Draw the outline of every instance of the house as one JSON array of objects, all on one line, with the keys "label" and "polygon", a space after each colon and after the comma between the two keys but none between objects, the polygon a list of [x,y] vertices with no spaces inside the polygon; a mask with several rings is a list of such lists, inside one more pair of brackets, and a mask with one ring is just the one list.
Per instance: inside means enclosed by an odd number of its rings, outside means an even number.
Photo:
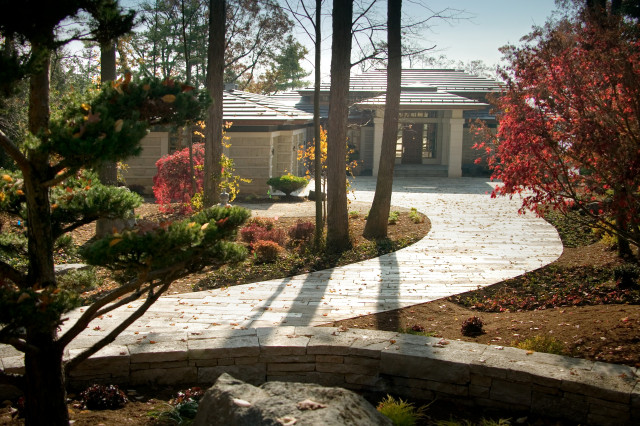
[{"label": "house", "polygon": [[[487,94],[499,92],[502,86],[500,82],[451,69],[406,69],[402,71],[399,125],[396,148],[395,176],[440,176],[457,177],[478,172],[475,160],[479,153],[472,149],[474,142],[469,130],[471,122],[476,119],[487,121],[489,125],[495,127],[495,118],[489,113],[490,107],[487,102]],[[352,106],[350,114],[349,144],[359,154],[362,174],[377,175],[382,139],[386,85],[386,69],[370,71],[350,77],[350,99]],[[297,91],[297,97],[290,93],[277,95],[271,98],[311,113],[313,109],[313,87]],[[323,84],[320,92],[321,116],[327,118],[330,92],[329,84]]]},{"label": "house", "polygon": [[[430,176],[459,177],[465,174],[475,174],[480,170],[474,162],[479,153],[471,148],[474,143],[469,127],[472,120],[481,119],[495,127],[495,119],[490,113],[486,95],[501,91],[502,86],[500,82],[451,69],[405,69],[402,74],[399,124],[396,148],[396,176]],[[305,173],[295,155],[298,147],[313,138],[312,121],[314,89],[310,88],[268,96],[239,91],[227,86],[224,96],[224,120],[233,124],[227,131],[231,143],[225,152],[234,160],[237,174],[252,179],[252,183],[241,185],[241,193],[265,194],[269,188],[265,183],[268,178],[290,172],[301,176]],[[350,108],[348,142],[360,164],[356,173],[376,176],[381,149],[386,87],[386,69],[369,71],[352,77],[350,87]],[[158,154],[170,151],[168,139],[152,134],[155,143],[147,153],[148,140],[143,141],[144,150],[140,159],[130,160],[127,180],[140,177],[146,187],[150,187]],[[322,84],[320,92],[321,118],[324,122],[328,116],[330,85]],[[146,175],[141,177],[144,168]]]},{"label": "house", "polygon": [[[298,175],[305,175],[297,159],[297,149],[306,142],[313,116],[301,110],[277,102],[265,96],[236,90],[228,86],[224,93],[223,104],[223,120],[231,125],[226,131],[228,146],[224,150],[225,154],[234,160],[235,173],[244,178],[251,179],[251,183],[242,183],[240,189],[243,194],[266,194],[270,187],[265,183],[269,177],[290,173]],[[157,172],[155,164],[159,158],[185,146],[177,142],[178,138],[168,132],[151,132],[141,142],[143,149],[140,156],[130,158],[126,161],[128,169],[123,173],[128,186],[136,185],[144,187],[144,193],[152,194],[153,178]]]}]

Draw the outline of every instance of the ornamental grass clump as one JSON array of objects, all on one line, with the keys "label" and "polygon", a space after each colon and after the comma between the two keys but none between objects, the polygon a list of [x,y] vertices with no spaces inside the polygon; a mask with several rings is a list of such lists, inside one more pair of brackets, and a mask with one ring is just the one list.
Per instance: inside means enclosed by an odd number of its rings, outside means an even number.
[{"label": "ornamental grass clump", "polygon": [[405,401],[399,398],[397,400],[388,394],[387,397],[378,404],[376,408],[379,412],[390,419],[395,426],[415,426],[424,416],[425,407],[416,408],[413,404]]},{"label": "ornamental grass clump", "polygon": [[566,348],[563,342],[561,342],[550,336],[542,336],[538,335],[527,339],[517,344],[518,348],[530,351],[540,352],[560,355],[564,355],[566,352]]}]

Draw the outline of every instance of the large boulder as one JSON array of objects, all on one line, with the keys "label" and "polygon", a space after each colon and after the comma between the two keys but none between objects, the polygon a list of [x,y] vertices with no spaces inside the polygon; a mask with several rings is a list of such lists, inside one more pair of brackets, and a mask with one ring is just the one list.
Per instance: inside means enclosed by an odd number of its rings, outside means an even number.
[{"label": "large boulder", "polygon": [[380,413],[362,397],[348,390],[334,387],[324,387],[314,384],[279,382],[269,382],[257,387],[238,380],[224,373],[205,394],[200,403],[194,426],[225,425],[232,426],[287,425],[355,425],[369,426],[374,425],[392,425],[391,421]]}]

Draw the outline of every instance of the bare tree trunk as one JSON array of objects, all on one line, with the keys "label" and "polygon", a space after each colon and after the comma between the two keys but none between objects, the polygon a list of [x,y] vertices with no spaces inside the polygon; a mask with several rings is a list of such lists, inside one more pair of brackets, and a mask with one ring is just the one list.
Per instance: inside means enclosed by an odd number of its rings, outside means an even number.
[{"label": "bare tree trunk", "polygon": [[25,424],[42,426],[55,425],[69,425],[68,410],[66,403],[66,394],[64,377],[62,369],[62,351],[55,342],[55,330],[29,330],[27,336],[29,344],[36,346],[38,350],[32,351],[27,351],[25,355],[25,377],[26,387],[25,391],[27,407],[25,415]]},{"label": "bare tree trunk", "polygon": [[322,185],[322,149],[320,141],[321,136],[320,121],[320,108],[321,64],[321,10],[322,0],[316,0],[315,41],[315,71],[314,94],[314,147],[315,163],[314,167],[315,191],[315,212],[316,218],[315,222],[316,226],[314,238],[315,249],[319,249],[321,245],[324,231]]},{"label": "bare tree trunk", "polygon": [[346,143],[349,107],[348,109],[351,60],[353,1],[349,0],[333,0],[333,23],[330,98],[327,140],[327,172],[328,176],[327,203],[327,249],[333,251],[343,251],[351,247],[349,235],[346,184]]},{"label": "bare tree trunk", "polygon": [[186,76],[186,84],[191,84],[191,58],[186,29],[187,25],[186,21],[185,6],[185,0],[181,0],[182,27],[183,47],[183,52],[185,60]]},{"label": "bare tree trunk", "polygon": [[[68,425],[68,411],[66,405],[66,395],[62,370],[62,353],[55,345],[56,328],[42,330],[33,326],[27,329],[27,344],[37,349],[27,351],[25,355],[26,387],[26,416],[25,421],[27,425]],[[47,177],[49,166],[47,155],[36,151],[29,151],[31,169],[23,175],[28,209],[27,223],[29,264],[28,283],[31,288],[37,286],[44,287],[56,285],[53,259],[53,238],[51,230],[49,191],[42,183]],[[32,48],[35,57],[42,57],[41,70],[31,76],[29,98],[29,130],[34,134],[40,134],[44,136],[49,124],[49,77],[50,53],[47,47],[33,43]]]},{"label": "bare tree trunk", "polygon": [[[116,80],[116,56],[115,41],[101,43],[101,85],[108,84],[108,82]],[[105,162],[100,166],[98,171],[99,179],[102,184],[116,186],[117,184],[117,164],[114,162]],[[96,236],[100,238],[112,232],[115,225],[116,221],[110,219],[102,218],[96,221]]]},{"label": "bare tree trunk", "polygon": [[208,52],[207,89],[212,101],[208,111],[205,132],[204,188],[204,206],[209,207],[219,202],[219,189],[221,170],[221,158],[223,150],[223,117],[224,61],[226,29],[226,0],[209,0],[209,43]]},{"label": "bare tree trunk", "polygon": [[194,164],[193,147],[193,135],[191,125],[185,126],[184,133],[186,137],[189,151],[189,168],[191,183],[191,191],[190,195],[192,198],[197,191],[197,184],[195,174]]},{"label": "bare tree trunk", "polygon": [[388,220],[392,190],[398,122],[399,103],[401,90],[402,57],[401,44],[401,10],[402,0],[388,0],[388,44],[389,56],[387,68],[387,86],[385,112],[383,124],[383,136],[375,194],[363,234],[367,238],[383,238],[387,236]]}]

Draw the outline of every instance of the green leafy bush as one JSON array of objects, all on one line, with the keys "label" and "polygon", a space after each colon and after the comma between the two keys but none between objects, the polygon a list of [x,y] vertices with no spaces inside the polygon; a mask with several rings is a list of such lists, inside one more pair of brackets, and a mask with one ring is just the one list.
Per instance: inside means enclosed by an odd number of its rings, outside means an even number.
[{"label": "green leafy bush", "polygon": [[640,267],[635,264],[626,263],[615,267],[613,273],[614,271],[614,278],[616,281],[617,287],[622,290],[638,288],[638,279],[640,276]]},{"label": "green leafy bush", "polygon": [[349,211],[349,217],[352,218],[356,218],[360,217],[360,212],[359,212],[355,210],[351,210],[353,211]]},{"label": "green leafy bush", "polygon": [[561,342],[552,337],[548,336],[542,336],[538,335],[527,339],[517,344],[517,347],[521,349],[539,352],[563,355],[566,353],[565,345]]},{"label": "green leafy bush", "polygon": [[398,400],[387,394],[387,397],[380,402],[376,408],[379,412],[389,418],[395,426],[412,426],[417,424],[419,420],[424,417],[424,407],[417,408],[411,403],[406,402],[399,398]]},{"label": "green leafy bush", "polygon": [[393,225],[397,223],[399,219],[399,212],[397,211],[392,211],[389,213],[388,222],[389,224]]},{"label": "green leafy bush", "polygon": [[102,280],[96,274],[95,268],[89,266],[88,268],[79,270],[72,270],[66,273],[59,275],[58,280],[58,284],[60,288],[79,293],[81,293],[95,288],[102,284]]},{"label": "green leafy bush", "polygon": [[257,240],[253,245],[253,249],[256,262],[261,263],[268,263],[276,261],[283,249],[279,244],[273,241],[263,240]]},{"label": "green leafy bush", "polygon": [[287,196],[290,196],[291,193],[301,189],[307,185],[308,181],[304,177],[300,177],[289,174],[278,177],[273,177],[267,180],[267,184],[271,186],[275,190],[282,192]]},{"label": "green leafy bush", "polygon": [[409,213],[409,217],[412,222],[416,224],[421,223],[424,221],[424,217],[419,213],[418,212],[416,208],[411,208],[411,210]]}]

